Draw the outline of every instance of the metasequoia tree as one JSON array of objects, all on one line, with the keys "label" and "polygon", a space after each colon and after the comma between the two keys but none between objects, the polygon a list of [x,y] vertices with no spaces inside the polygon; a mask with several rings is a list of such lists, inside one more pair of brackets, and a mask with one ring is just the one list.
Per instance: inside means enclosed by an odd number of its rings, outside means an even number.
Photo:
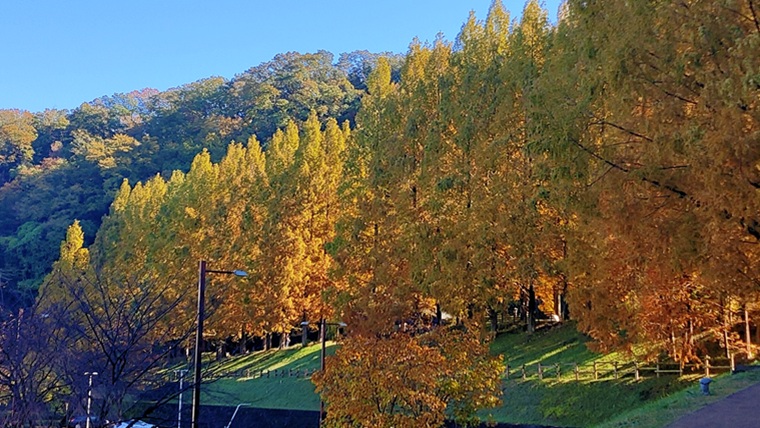
[{"label": "metasequoia tree", "polygon": [[495,2],[483,24],[471,17],[460,34],[456,51],[440,39],[431,47],[413,43],[403,66],[399,86],[394,89],[382,67],[368,79],[368,92],[358,117],[357,152],[363,163],[366,202],[359,200],[364,233],[341,241],[345,244],[365,245],[358,240],[369,233],[374,255],[353,268],[365,272],[364,282],[354,289],[414,290],[415,299],[398,299],[400,312],[426,311],[433,304],[454,315],[478,318],[484,313],[494,314],[511,300],[522,295],[531,315],[536,312],[535,284],[551,284],[549,277],[556,276],[556,262],[563,257],[563,241],[551,224],[559,224],[561,216],[546,200],[545,182],[535,170],[532,146],[539,125],[531,122],[528,98],[543,65],[548,35],[547,15],[534,3],[528,4],[521,24],[510,33],[509,17],[500,2]]},{"label": "metasequoia tree", "polygon": [[266,155],[270,184],[266,198],[269,217],[263,226],[262,239],[263,248],[255,275],[266,295],[264,303],[268,309],[267,332],[287,333],[302,321],[315,321],[330,315],[330,307],[324,304],[322,294],[331,287],[330,271],[332,260],[326,250],[326,244],[333,240],[334,228],[338,213],[337,187],[342,174],[343,154],[348,136],[348,127],[341,129],[334,120],[328,120],[323,129],[315,114],[311,114],[300,130],[292,120],[284,130],[277,131],[270,142]]},{"label": "metasequoia tree", "polygon": [[[256,264],[261,258],[261,248],[263,236],[263,226],[268,215],[265,198],[268,181],[265,156],[258,141],[252,136],[246,146],[235,144],[230,146],[227,154],[219,164],[220,176],[220,184],[226,188],[222,193],[223,199],[216,209],[223,220],[219,232],[220,243],[225,249],[225,256],[222,260],[226,269],[234,268],[259,269]],[[260,334],[264,317],[262,297],[257,288],[260,285],[253,281],[234,280],[228,281],[222,293],[214,293],[219,296],[220,305],[212,321],[227,334],[232,334],[237,331],[244,337],[252,330]]]},{"label": "metasequoia tree", "polygon": [[300,309],[305,321],[331,317],[331,309],[323,300],[323,293],[333,288],[330,274],[333,264],[325,246],[334,239],[335,222],[339,214],[337,197],[338,187],[343,174],[345,143],[348,136],[348,128],[341,129],[335,120],[328,120],[323,132],[316,116],[313,112],[303,126],[301,145],[296,155],[297,170],[293,179],[298,187],[301,200],[301,210],[305,215],[299,228],[302,235],[305,251],[299,264],[305,272],[303,282],[290,297],[296,310]]},{"label": "metasequoia tree", "polygon": [[[434,425],[441,423],[447,409],[458,418],[472,417],[474,410],[495,403],[499,394],[488,388],[475,394],[448,395],[434,361],[440,358],[440,369],[453,376],[465,359],[440,357],[456,355],[456,337],[467,337],[470,355],[487,355],[487,347],[480,334],[484,296],[496,296],[498,288],[481,278],[475,267],[477,250],[488,238],[479,241],[476,211],[481,201],[473,201],[473,188],[480,186],[474,152],[466,147],[468,139],[456,139],[456,109],[451,100],[457,95],[451,47],[440,39],[433,47],[412,44],[398,86],[390,83],[390,74],[381,61],[377,70],[368,79],[368,94],[357,119],[357,131],[348,150],[347,173],[342,195],[349,210],[340,222],[333,252],[339,264],[338,274],[348,282],[347,289],[334,300],[339,312],[350,326],[350,336],[321,380],[335,425],[376,423],[385,426],[411,424],[412,417]],[[429,318],[436,302],[461,317],[462,331],[439,327],[430,332]],[[355,354],[372,355],[365,366],[350,362],[357,371],[345,377],[345,382],[356,385],[357,395],[340,397],[335,388],[347,369],[341,358],[357,361]],[[386,367],[397,367],[391,382],[371,383],[360,380],[374,369],[384,378]],[[498,385],[498,370],[486,371],[478,385]],[[481,362],[494,368],[501,366],[499,362],[484,356]],[[352,402],[368,403],[359,412],[351,413]],[[423,370],[416,367],[417,362],[427,367]]]},{"label": "metasequoia tree", "polygon": [[[261,192],[267,185],[263,154],[255,138],[250,138],[247,148],[237,143],[229,145],[227,154],[218,165],[211,164],[208,152],[199,154],[188,174],[175,172],[168,181],[158,176],[144,184],[139,183],[132,189],[124,183],[99,234],[96,247],[101,253],[110,272],[130,281],[163,281],[171,277],[173,286],[167,291],[176,296],[183,295],[187,296],[177,308],[173,322],[180,320],[193,321],[195,312],[194,288],[198,280],[197,260],[208,260],[212,269],[250,269],[252,261],[259,253],[260,226],[265,216]],[[250,290],[251,283],[245,280],[231,281],[227,278],[208,275],[209,284],[210,322],[225,321],[217,326],[219,334],[241,333],[255,316],[246,316],[252,307],[250,298],[257,295]],[[144,269],[134,270],[128,267],[138,261]],[[222,317],[214,314],[220,311],[235,315]]]},{"label": "metasequoia tree", "polygon": [[[757,87],[753,77],[759,61],[750,49],[758,35],[757,16],[750,2],[662,2],[652,4],[634,3],[603,5],[599,2],[569,2],[568,13],[558,27],[548,66],[536,99],[555,108],[541,112],[551,164],[560,167],[555,174],[557,187],[564,190],[577,219],[569,246],[573,262],[566,264],[580,290],[572,297],[582,329],[591,333],[603,345],[623,344],[664,339],[662,347],[681,360],[691,359],[700,346],[694,335],[712,331],[722,337],[731,326],[730,308],[755,301],[756,274],[753,267],[758,239],[755,199],[757,153],[752,142],[758,128]],[[652,326],[666,325],[667,338],[662,338]]]}]

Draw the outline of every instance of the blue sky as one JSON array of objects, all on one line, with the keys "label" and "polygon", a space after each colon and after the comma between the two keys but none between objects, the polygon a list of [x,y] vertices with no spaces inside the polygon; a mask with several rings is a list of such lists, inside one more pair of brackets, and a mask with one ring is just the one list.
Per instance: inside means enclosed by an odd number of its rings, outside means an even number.
[{"label": "blue sky", "polygon": [[[404,53],[414,37],[431,42],[440,31],[447,40],[454,40],[472,9],[480,20],[486,16],[491,0],[330,0],[312,1],[281,0],[277,1],[245,0],[0,0],[0,40],[4,41],[0,55],[0,107],[40,111],[46,108],[70,109],[100,96],[147,88],[163,90],[211,76],[230,78],[281,53],[292,51],[304,53],[326,50],[336,54],[358,50]],[[523,0],[502,0],[514,19],[519,16],[524,5]],[[543,4],[554,22],[559,0],[545,0]]]}]

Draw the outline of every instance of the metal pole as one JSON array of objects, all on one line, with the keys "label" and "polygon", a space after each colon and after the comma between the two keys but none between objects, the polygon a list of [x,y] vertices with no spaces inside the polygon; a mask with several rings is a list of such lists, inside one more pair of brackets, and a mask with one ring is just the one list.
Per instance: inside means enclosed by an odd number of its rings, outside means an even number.
[{"label": "metal pole", "polygon": [[205,281],[206,271],[206,261],[202,259],[199,263],[198,302],[197,309],[197,321],[196,338],[194,354],[194,374],[193,395],[191,419],[193,428],[199,428],[201,374],[201,349],[203,332],[204,310]]},{"label": "metal pole", "polygon": [[179,386],[178,409],[178,428],[181,428],[181,422],[182,400],[183,384],[184,374],[188,371],[184,369],[174,371],[178,373],[179,379]]},{"label": "metal pole", "polygon": [[96,372],[87,372],[84,374],[89,376],[88,393],[87,409],[86,428],[90,428],[91,424],[91,410],[92,388],[92,377],[99,374]]},{"label": "metal pole", "polygon": [[[325,366],[326,335],[326,323],[323,317],[320,322],[321,347],[320,360],[320,369],[322,374],[324,374]],[[321,426],[324,419],[324,402],[320,394],[320,417],[319,426]]]}]

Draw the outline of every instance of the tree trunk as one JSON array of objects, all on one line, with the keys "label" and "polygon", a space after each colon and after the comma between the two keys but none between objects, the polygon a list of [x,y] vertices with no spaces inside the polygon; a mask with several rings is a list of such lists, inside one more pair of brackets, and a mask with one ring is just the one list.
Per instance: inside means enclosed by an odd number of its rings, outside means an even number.
[{"label": "tree trunk", "polygon": [[726,358],[730,358],[731,354],[729,347],[729,338],[728,331],[724,329],[723,335],[723,339],[726,353]]},{"label": "tree trunk", "polygon": [[490,320],[492,332],[495,336],[498,331],[498,312],[495,310],[489,305],[487,311],[488,309],[489,322]]},{"label": "tree trunk", "polygon": [[671,326],[670,335],[670,339],[671,351],[674,358],[678,361],[682,363],[682,358],[680,358],[678,354],[678,350],[676,344],[675,334]]},{"label": "tree trunk", "polygon": [[723,338],[724,346],[725,348],[726,358],[730,358],[731,354],[729,346],[729,336],[728,331],[729,327],[726,304],[725,300],[721,298],[721,307]]},{"label": "tree trunk", "polygon": [[746,304],[744,306],[744,312],[745,334],[746,350],[748,359],[753,359],[752,347],[751,340],[750,327],[748,310]]},{"label": "tree trunk", "polygon": [[528,306],[526,316],[526,324],[528,333],[533,333],[536,327],[535,322],[536,302],[535,289],[534,291],[533,281],[531,280],[529,284],[528,297]]},{"label": "tree trunk", "polygon": [[248,335],[247,331],[243,328],[241,332],[241,335],[240,340],[238,346],[238,354],[241,355],[246,354],[247,348]]}]

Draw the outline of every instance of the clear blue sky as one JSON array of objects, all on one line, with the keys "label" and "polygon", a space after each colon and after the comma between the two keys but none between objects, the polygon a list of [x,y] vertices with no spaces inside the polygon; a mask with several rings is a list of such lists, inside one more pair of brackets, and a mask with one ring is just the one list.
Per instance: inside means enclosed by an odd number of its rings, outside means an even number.
[{"label": "clear blue sky", "polygon": [[[326,50],[336,54],[358,50],[404,53],[414,37],[431,42],[440,31],[447,40],[454,40],[471,9],[479,19],[484,19],[492,0],[277,0],[65,0],[0,0],[0,39],[3,47],[0,51],[0,108],[16,108],[39,112],[47,108],[71,109],[100,96],[147,88],[163,90],[211,76],[230,78],[281,53],[292,51],[304,53]],[[514,19],[520,15],[524,4],[523,0],[502,0]],[[559,0],[545,0],[544,5],[554,23]]]}]

